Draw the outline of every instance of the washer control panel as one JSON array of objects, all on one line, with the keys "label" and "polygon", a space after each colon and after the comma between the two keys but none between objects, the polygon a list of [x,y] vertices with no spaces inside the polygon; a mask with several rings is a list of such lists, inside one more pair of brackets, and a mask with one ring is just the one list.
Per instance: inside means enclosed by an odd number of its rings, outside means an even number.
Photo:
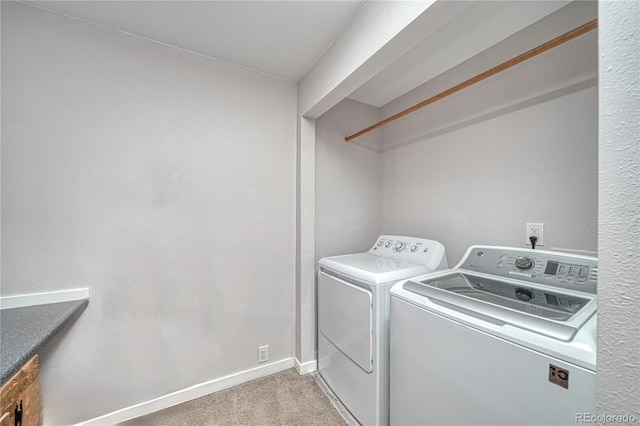
[{"label": "washer control panel", "polygon": [[[598,269],[597,264],[597,258],[593,257],[548,251],[491,246],[472,246],[467,251],[459,267],[470,271],[481,272],[516,279],[592,293],[596,293]],[[522,292],[521,298],[527,298],[526,292]]]},{"label": "washer control panel", "polygon": [[381,235],[368,252],[377,256],[385,257],[419,264],[429,264],[435,257],[440,258],[444,256],[444,246],[437,241],[413,237],[399,236]]}]

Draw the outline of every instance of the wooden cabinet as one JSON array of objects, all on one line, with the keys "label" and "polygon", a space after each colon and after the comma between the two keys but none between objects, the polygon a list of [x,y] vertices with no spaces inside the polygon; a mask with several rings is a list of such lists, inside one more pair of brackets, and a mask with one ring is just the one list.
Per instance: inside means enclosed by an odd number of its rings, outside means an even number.
[{"label": "wooden cabinet", "polygon": [[38,378],[38,356],[36,355],[19,371],[8,381],[4,384],[0,390],[0,426],[13,426],[18,425],[27,426],[40,425],[40,408]]}]

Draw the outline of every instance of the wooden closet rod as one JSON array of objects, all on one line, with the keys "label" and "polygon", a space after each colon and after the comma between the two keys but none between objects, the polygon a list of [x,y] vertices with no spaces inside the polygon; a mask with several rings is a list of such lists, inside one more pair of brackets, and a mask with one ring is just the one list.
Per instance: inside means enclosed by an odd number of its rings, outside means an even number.
[{"label": "wooden closet rod", "polygon": [[555,47],[597,28],[597,18],[557,37],[509,60],[434,96],[377,123],[365,129],[344,138],[345,142],[347,142],[386,125],[457,92],[503,71],[540,54]]}]

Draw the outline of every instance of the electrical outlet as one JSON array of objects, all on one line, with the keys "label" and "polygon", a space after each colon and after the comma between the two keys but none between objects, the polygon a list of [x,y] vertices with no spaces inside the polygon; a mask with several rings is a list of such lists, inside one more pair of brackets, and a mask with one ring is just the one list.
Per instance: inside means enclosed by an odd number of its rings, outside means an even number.
[{"label": "electrical outlet", "polygon": [[537,236],[536,246],[542,246],[544,242],[544,223],[526,223],[526,231],[525,244],[530,246],[531,242],[529,238],[532,236]]},{"label": "electrical outlet", "polygon": [[260,346],[258,349],[258,362],[260,363],[268,361],[268,355],[269,345],[263,345],[265,346]]}]

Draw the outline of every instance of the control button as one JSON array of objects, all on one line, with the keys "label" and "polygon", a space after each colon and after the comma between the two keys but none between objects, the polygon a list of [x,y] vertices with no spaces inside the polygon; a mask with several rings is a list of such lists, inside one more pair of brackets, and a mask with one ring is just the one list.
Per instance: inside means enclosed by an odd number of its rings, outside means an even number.
[{"label": "control button", "polygon": [[414,253],[418,251],[419,247],[417,245],[413,245],[411,248],[411,252]]},{"label": "control button", "polygon": [[518,299],[525,301],[529,301],[534,298],[534,295],[532,291],[526,289],[518,288],[515,290],[515,294]]},{"label": "control button", "polygon": [[526,270],[531,269],[534,265],[534,263],[532,259],[527,256],[520,256],[516,258],[515,263],[516,268],[520,269],[521,270]]},{"label": "control button", "polygon": [[499,261],[496,266],[500,268],[501,266],[502,268],[503,263],[502,261]]},{"label": "control button", "polygon": [[379,247],[383,245],[384,244],[384,240],[380,240],[379,242],[378,240],[377,246]]},{"label": "control button", "polygon": [[385,248],[390,248],[392,245],[392,241],[387,241],[385,245]]},{"label": "control button", "polygon": [[395,246],[395,249],[400,252],[401,251],[403,251],[406,247],[406,243],[402,242],[397,242]]}]

